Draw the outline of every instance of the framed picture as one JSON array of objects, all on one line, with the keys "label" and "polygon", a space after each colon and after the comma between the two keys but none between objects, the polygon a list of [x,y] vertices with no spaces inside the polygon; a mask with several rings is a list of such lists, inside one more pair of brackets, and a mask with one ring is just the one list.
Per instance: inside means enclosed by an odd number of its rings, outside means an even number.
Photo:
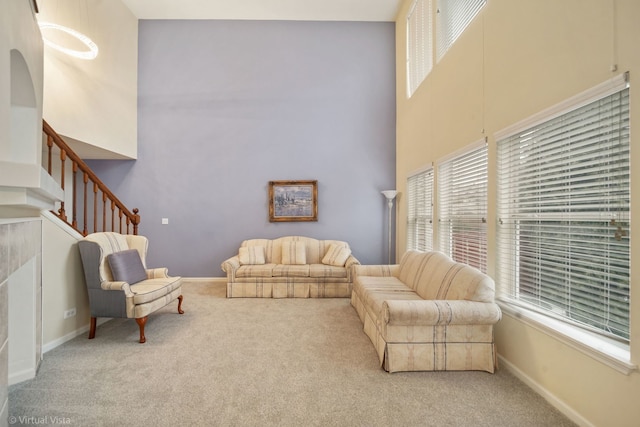
[{"label": "framed picture", "polygon": [[293,180],[291,181],[269,181],[269,218],[270,222],[312,221],[317,221],[317,180]]}]

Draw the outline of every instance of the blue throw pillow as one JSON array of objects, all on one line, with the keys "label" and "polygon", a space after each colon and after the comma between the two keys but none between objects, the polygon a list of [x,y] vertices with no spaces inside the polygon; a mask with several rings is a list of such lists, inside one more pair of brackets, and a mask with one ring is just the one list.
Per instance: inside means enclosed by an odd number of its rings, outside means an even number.
[{"label": "blue throw pillow", "polygon": [[114,282],[115,281],[122,281],[133,284],[147,279],[147,275],[139,254],[136,249],[131,249],[113,253],[107,256],[107,260],[111,269]]}]

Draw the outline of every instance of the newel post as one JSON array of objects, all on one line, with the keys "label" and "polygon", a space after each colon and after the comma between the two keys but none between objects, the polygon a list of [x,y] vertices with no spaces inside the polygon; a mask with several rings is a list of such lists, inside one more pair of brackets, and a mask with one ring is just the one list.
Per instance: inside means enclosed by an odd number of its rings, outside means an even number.
[{"label": "newel post", "polygon": [[134,235],[138,235],[138,226],[140,222],[140,215],[138,214],[139,210],[138,208],[134,208],[133,211],[134,215],[133,220],[133,233]]}]

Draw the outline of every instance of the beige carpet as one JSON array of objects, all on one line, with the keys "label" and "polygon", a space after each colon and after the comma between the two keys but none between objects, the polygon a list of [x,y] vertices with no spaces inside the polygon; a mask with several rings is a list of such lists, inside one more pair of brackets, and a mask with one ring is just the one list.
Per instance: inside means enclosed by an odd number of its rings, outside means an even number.
[{"label": "beige carpet", "polygon": [[47,353],[36,378],[10,387],[9,406],[10,421],[19,424],[59,425],[64,422],[74,426],[463,426],[573,426],[571,422],[525,385],[503,369],[493,375],[482,372],[421,372],[388,374],[379,367],[373,346],[363,332],[361,323],[347,299],[225,299],[223,286],[189,283],[184,286],[184,316],[176,314],[177,302],[151,316],[146,327],[147,344],[137,344],[138,328],[134,320],[115,319],[98,327],[94,341],[81,336]]}]

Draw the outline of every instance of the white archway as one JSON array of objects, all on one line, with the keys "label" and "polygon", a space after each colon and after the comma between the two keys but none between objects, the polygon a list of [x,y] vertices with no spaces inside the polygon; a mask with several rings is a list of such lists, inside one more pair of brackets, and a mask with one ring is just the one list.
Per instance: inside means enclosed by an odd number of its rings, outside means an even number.
[{"label": "white archway", "polygon": [[37,101],[31,73],[23,56],[17,49],[11,49],[10,54],[10,142],[5,153],[1,153],[0,160],[17,163],[30,164],[40,164],[38,157],[41,147],[40,131],[41,127],[38,117]]},{"label": "white archway", "polygon": [[[39,249],[32,247],[40,232],[41,220],[17,222],[10,226],[10,231],[32,242],[19,248],[29,254],[29,259],[20,260],[22,265],[10,274],[8,280],[8,339],[8,379],[10,384],[34,377],[42,356],[42,326],[40,260]],[[23,55],[13,48],[10,52],[10,102],[9,143],[0,154],[0,160],[9,163],[24,165],[40,164],[42,125],[38,112],[37,100],[31,74]],[[16,176],[14,184],[19,183],[22,177]]]}]

